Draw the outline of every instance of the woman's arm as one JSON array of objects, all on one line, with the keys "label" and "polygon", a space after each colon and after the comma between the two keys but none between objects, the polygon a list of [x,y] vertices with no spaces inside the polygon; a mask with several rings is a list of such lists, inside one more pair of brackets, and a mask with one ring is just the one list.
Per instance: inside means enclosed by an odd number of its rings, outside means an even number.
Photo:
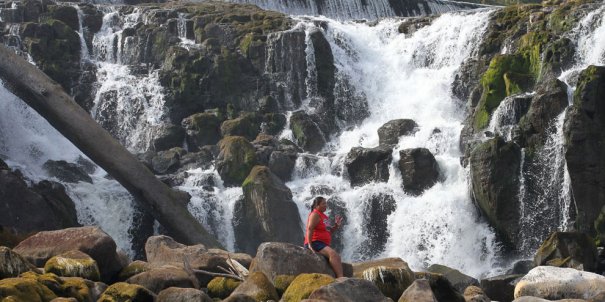
[{"label": "woman's arm", "polygon": [[311,213],[311,214],[308,221],[306,234],[307,232],[307,241],[310,249],[314,252],[316,252],[313,248],[311,242],[312,244],[312,240],[315,227],[317,226],[320,220],[319,214],[315,213]]}]

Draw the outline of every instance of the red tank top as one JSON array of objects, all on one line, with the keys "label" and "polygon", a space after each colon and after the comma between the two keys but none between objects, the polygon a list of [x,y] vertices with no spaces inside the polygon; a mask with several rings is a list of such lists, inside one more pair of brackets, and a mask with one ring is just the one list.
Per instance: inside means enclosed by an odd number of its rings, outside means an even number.
[{"label": "red tank top", "polygon": [[[309,223],[309,219],[312,213],[316,213],[319,215],[320,219],[319,223],[315,227],[312,237],[312,241],[320,241],[330,246],[331,240],[331,233],[327,230],[327,226],[330,224],[328,216],[316,209],[314,209],[309,215],[307,222],[307,226]],[[307,235],[309,234],[305,233],[304,244],[308,244]]]}]

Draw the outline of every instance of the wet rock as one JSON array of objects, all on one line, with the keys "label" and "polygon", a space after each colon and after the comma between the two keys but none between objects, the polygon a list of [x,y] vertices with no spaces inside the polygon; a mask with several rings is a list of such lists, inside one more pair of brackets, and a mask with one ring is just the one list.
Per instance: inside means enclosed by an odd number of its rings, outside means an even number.
[{"label": "wet rock", "polygon": [[311,117],[311,116],[302,111],[295,111],[290,118],[290,126],[297,143],[302,149],[311,153],[316,153],[322,150],[326,143],[323,133],[315,121]]},{"label": "wet rock", "polygon": [[186,151],[179,147],[168,150],[158,152],[151,160],[151,164],[154,174],[165,174],[175,172],[180,166],[180,158],[186,154]]},{"label": "wet rock", "polygon": [[279,104],[276,99],[271,96],[264,96],[258,100],[258,111],[261,113],[274,113],[278,112],[279,108]]},{"label": "wet rock", "polygon": [[263,118],[263,122],[260,127],[262,133],[273,135],[277,135],[283,131],[287,122],[287,119],[285,115],[280,113],[266,113]]},{"label": "wet rock", "polygon": [[318,289],[312,292],[308,299],[316,299],[330,301],[369,301],[382,302],[393,301],[383,295],[379,289],[375,284],[367,280],[348,278],[339,278],[333,282]]},{"label": "wet rock", "polygon": [[277,301],[279,297],[275,288],[272,283],[263,272],[254,272],[249,275],[245,280],[245,281],[238,286],[232,294],[234,295],[243,294],[252,297],[257,301],[264,301],[273,300]]},{"label": "wet rock", "polygon": [[594,273],[584,272],[569,268],[561,268],[540,266],[533,269],[518,282],[514,291],[514,297],[518,298],[522,296],[532,296],[552,300],[564,298],[581,299],[588,299],[601,293],[605,287],[605,277]]},{"label": "wet rock", "polygon": [[183,268],[168,265],[164,266],[151,268],[151,269],[133,276],[126,280],[127,283],[140,285],[149,290],[157,294],[163,290],[170,287],[194,288],[197,281],[194,276],[189,275]]},{"label": "wet rock", "polygon": [[355,278],[363,278],[363,272],[370,268],[379,267],[387,267],[401,269],[405,270],[409,269],[408,263],[399,258],[383,258],[379,259],[360,262],[352,263],[354,275]]},{"label": "wet rock", "polygon": [[218,143],[220,150],[220,152],[216,160],[216,167],[219,174],[227,186],[241,185],[257,162],[255,149],[245,138],[238,136],[231,136],[223,139]]},{"label": "wet rock", "polygon": [[26,272],[32,270],[36,270],[35,266],[26,261],[23,257],[9,249],[8,247],[0,246],[0,279],[2,279],[14,277],[18,277],[21,273]]},{"label": "wet rock", "polygon": [[[304,273],[319,273],[334,276],[334,273],[326,258],[318,254],[314,253],[298,244],[296,245],[287,243],[271,242],[261,243],[250,267],[250,272],[254,272],[259,271],[264,273],[269,279],[274,280],[279,275],[288,275],[297,276]],[[343,263],[344,276],[352,276],[353,270],[351,264]]]},{"label": "wet rock", "polygon": [[406,290],[399,299],[398,302],[436,302],[438,301],[432,291],[428,280],[424,280],[415,280]]},{"label": "wet rock", "polygon": [[200,168],[205,169],[209,168],[212,163],[214,156],[210,150],[203,148],[198,152],[187,153],[180,157],[180,166],[179,171],[186,171],[192,169]]},{"label": "wet rock", "polygon": [[44,230],[50,230],[78,226],[75,205],[65,192],[62,185],[55,182],[43,181],[30,188],[19,171],[13,172],[6,165],[0,172],[0,220],[3,226],[0,236],[3,240],[0,244],[13,246],[33,232]]},{"label": "wet rock", "polygon": [[586,234],[574,232],[554,232],[545,240],[537,251],[534,257],[534,262],[536,266],[547,265],[562,267],[569,267],[589,271],[595,271],[597,267],[597,249],[592,238]]},{"label": "wet rock", "polygon": [[231,278],[221,277],[215,277],[208,283],[207,287],[209,296],[213,298],[225,299],[230,296],[233,292],[242,282]]},{"label": "wet rock", "polygon": [[416,17],[414,18],[407,18],[400,24],[398,28],[398,32],[401,33],[405,34],[406,36],[411,35],[412,35],[417,31],[422,28],[426,26],[429,26],[435,17]]},{"label": "wet rock", "polygon": [[519,124],[528,144],[541,146],[545,141],[548,134],[548,127],[553,123],[555,118],[567,107],[568,103],[567,88],[564,83],[556,79],[553,79],[541,85],[537,89],[536,95],[532,99],[531,104],[528,111]]},{"label": "wet rock", "polygon": [[267,76],[271,79],[269,84],[270,90],[282,109],[289,110],[293,110],[299,107],[307,96],[306,86],[304,82],[307,76],[306,45],[305,41],[306,37],[304,30],[287,30],[289,31],[279,32],[268,35],[267,40],[267,48],[271,51],[272,55],[267,57],[266,68]]},{"label": "wet rock", "polygon": [[36,266],[42,266],[50,258],[57,255],[74,250],[77,250],[89,255],[97,262],[101,271],[101,279],[107,281],[112,279],[122,268],[122,264],[116,251],[116,245],[112,238],[104,232],[99,227],[82,227],[78,228],[71,228],[55,231],[46,231],[40,232],[22,241],[14,250]]},{"label": "wet rock", "polygon": [[467,287],[472,285],[479,286],[479,281],[476,279],[464,274],[458,270],[450,268],[446,266],[437,264],[432,264],[427,270],[428,272],[442,274],[454,287],[458,292],[463,293]]},{"label": "wet rock", "polygon": [[514,290],[516,285],[519,281],[524,275],[522,274],[515,274],[511,275],[503,275],[487,278],[481,280],[481,287],[489,298],[496,301],[509,302],[514,299]]},{"label": "wet rock", "polygon": [[515,143],[506,143],[502,138],[497,137],[478,146],[472,151],[470,159],[471,180],[474,199],[481,210],[506,244],[511,246],[518,241],[520,215],[519,210],[519,202],[517,197],[519,188],[519,178],[521,155],[520,149]]},{"label": "wet rock", "polygon": [[71,28],[72,30],[77,31],[79,30],[79,25],[78,14],[76,8],[71,6],[57,5],[52,5],[48,6],[48,13],[44,14],[49,16],[49,18],[59,20],[61,21]]},{"label": "wet rock", "polygon": [[372,182],[388,182],[389,174],[388,168],[392,160],[392,150],[384,147],[371,148],[353,147],[345,159],[345,164],[350,180],[352,186],[360,186]]},{"label": "wet rock", "polygon": [[386,123],[378,129],[379,143],[381,145],[394,145],[398,144],[399,138],[401,136],[408,135],[412,135],[418,131],[418,124],[414,121],[410,119],[395,119],[397,120],[392,120]]},{"label": "wet rock", "polygon": [[186,139],[189,146],[190,150],[195,150],[205,145],[214,145],[220,140],[221,136],[220,127],[221,121],[214,113],[207,113],[197,113],[184,119],[181,124],[185,130],[187,135]]},{"label": "wet rock", "polygon": [[369,268],[362,272],[363,279],[370,281],[379,289],[381,293],[390,298],[394,301],[399,299],[403,293],[415,280],[414,274],[406,264],[405,267],[396,267],[378,266]]},{"label": "wet rock", "polygon": [[189,288],[171,287],[161,291],[157,297],[157,302],[212,302],[213,300],[205,293],[197,289]]},{"label": "wet rock", "polygon": [[421,273],[415,273],[416,279],[421,279],[428,280],[431,289],[434,295],[438,301],[446,301],[444,300],[455,302],[464,302],[464,298],[443,275],[439,274],[419,272]]},{"label": "wet rock", "polygon": [[268,165],[270,170],[284,182],[291,180],[291,176],[293,171],[295,167],[297,155],[296,153],[279,151],[273,151],[270,156]]},{"label": "wet rock", "polygon": [[61,160],[57,161],[49,160],[44,163],[43,168],[50,175],[55,177],[63,181],[71,183],[76,183],[80,181],[87,182],[93,184],[92,178],[78,165]]},{"label": "wet rock", "polygon": [[143,302],[151,302],[155,301],[156,296],[150,291],[139,285],[134,284],[130,284],[123,282],[119,282],[110,286],[102,295],[97,302],[111,302],[120,301]]},{"label": "wet rock", "polygon": [[148,263],[140,260],[137,260],[132,262],[122,269],[119,274],[118,280],[121,281],[125,281],[129,278],[140,273],[151,270],[152,266]]},{"label": "wet rock", "polygon": [[564,128],[565,144],[565,157],[570,177],[574,200],[577,207],[576,225],[577,231],[595,234],[594,222],[597,218],[600,210],[605,204],[605,154],[600,146],[605,145],[605,134],[602,130],[605,126],[605,105],[601,96],[605,94],[605,67],[590,66],[580,74],[576,90],[574,94],[574,103],[566,115]]},{"label": "wet rock", "polygon": [[290,302],[299,301],[307,298],[316,290],[335,281],[334,278],[328,275],[316,273],[304,273],[297,276],[292,282],[282,297],[282,301],[286,302]]},{"label": "wet rock", "polygon": [[303,233],[297,206],[292,200],[292,194],[287,186],[265,166],[255,166],[242,185],[244,198],[236,202],[234,209],[234,227],[237,249],[254,255],[260,243],[270,241],[277,241],[298,244],[303,241]]},{"label": "wet rock", "polygon": [[387,242],[389,236],[388,227],[388,216],[394,212],[397,206],[395,200],[391,195],[381,194],[383,193],[371,196],[364,213],[364,231],[367,235],[368,241],[362,245],[361,252],[367,255],[373,255],[383,250]]},{"label": "wet rock", "polygon": [[100,281],[100,272],[96,261],[86,254],[80,251],[74,250],[53,257],[48,260],[44,266],[45,273],[53,273],[59,276],[66,277],[79,277],[94,281]]},{"label": "wet rock", "polygon": [[423,191],[430,188],[438,181],[439,175],[439,166],[431,152],[425,148],[416,148],[412,149],[404,149],[399,152],[400,158],[398,165],[402,175],[404,192],[414,195],[421,195]]},{"label": "wet rock", "polygon": [[170,124],[166,125],[162,125],[158,130],[157,138],[154,139],[151,143],[153,150],[157,152],[161,151],[168,150],[175,147],[181,147],[185,140],[186,135],[185,131],[182,127]]},{"label": "wet rock", "polygon": [[506,272],[508,273],[506,274],[526,274],[532,269],[536,266],[533,260],[519,260],[514,263],[512,268]]},{"label": "wet rock", "polygon": [[255,113],[243,113],[240,117],[224,121],[221,125],[221,134],[223,137],[230,136],[242,136],[251,141],[255,139],[261,130],[262,117]]}]

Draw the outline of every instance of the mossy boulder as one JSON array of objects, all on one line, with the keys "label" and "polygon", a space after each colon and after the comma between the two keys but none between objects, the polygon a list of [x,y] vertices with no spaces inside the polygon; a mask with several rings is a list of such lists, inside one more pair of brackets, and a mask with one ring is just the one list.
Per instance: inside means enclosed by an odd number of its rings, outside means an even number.
[{"label": "mossy boulder", "polygon": [[125,281],[131,284],[137,284],[157,294],[164,289],[171,287],[195,288],[198,280],[180,267],[166,265],[159,267],[154,267],[151,269],[133,276]]},{"label": "mossy boulder", "polygon": [[489,222],[499,234],[502,241],[509,247],[513,247],[519,238],[520,219],[518,194],[519,186],[519,177],[521,161],[521,149],[516,143],[506,142],[499,136],[477,146],[471,153],[470,159],[471,181],[474,199]]},{"label": "mossy boulder", "polygon": [[248,112],[243,114],[237,118],[224,121],[221,125],[221,133],[224,137],[229,136],[242,136],[251,141],[255,139],[261,130],[262,116],[255,113]]},{"label": "mossy boulder", "polygon": [[406,264],[406,268],[378,266],[367,269],[362,273],[363,279],[370,281],[386,296],[390,298],[394,301],[398,299],[409,286],[414,282],[415,278],[414,274]]},{"label": "mossy boulder", "polygon": [[221,277],[216,277],[210,281],[207,286],[208,291],[208,295],[213,298],[225,299],[226,298],[233,293],[233,291],[243,282],[231,278]]},{"label": "mossy boulder", "polygon": [[220,131],[221,119],[216,114],[208,112],[194,114],[184,119],[181,124],[186,131],[187,135],[187,141],[190,150],[196,150],[196,149],[206,145],[214,145],[220,140],[221,136]]},{"label": "mossy boulder", "polygon": [[597,267],[597,248],[592,238],[586,234],[574,232],[554,232],[545,240],[536,252],[534,259],[535,266],[548,265],[562,267],[567,267],[576,268],[588,271],[594,271]]},{"label": "mossy boulder", "polygon": [[573,104],[566,115],[564,124],[565,148],[565,157],[572,187],[573,199],[577,208],[576,229],[581,232],[586,232],[593,236],[595,236],[594,223],[600,213],[600,209],[605,205],[605,153],[603,149],[605,142],[605,103],[602,98],[605,93],[605,67],[590,66],[580,73],[576,90],[573,97]]},{"label": "mossy boulder", "polygon": [[297,302],[307,298],[311,295],[312,292],[326,285],[333,283],[335,279],[330,276],[322,274],[313,273],[311,274],[301,274],[296,277],[292,282],[288,288],[284,293],[282,297],[282,301],[287,302]]},{"label": "mossy boulder", "polygon": [[45,272],[49,273],[53,273],[59,276],[68,277],[79,277],[94,281],[100,281],[100,272],[96,261],[86,254],[79,251],[73,250],[51,258],[47,261],[44,267]]},{"label": "mossy boulder", "polygon": [[241,285],[237,287],[233,293],[233,295],[244,294],[254,298],[255,300],[260,302],[265,301],[272,300],[277,301],[279,297],[276,290],[274,286],[264,273],[260,272],[252,272]]},{"label": "mossy boulder", "polygon": [[93,291],[90,287],[94,287],[93,282],[77,277],[66,277],[62,278],[63,284],[62,288],[65,296],[75,298],[79,302],[83,302],[94,301],[94,295]]},{"label": "mossy boulder", "polygon": [[245,180],[242,186],[244,197],[236,202],[234,209],[234,224],[236,248],[250,254],[255,254],[259,245],[264,242],[271,241],[287,242],[297,244],[303,241],[303,233],[297,206],[293,201],[290,189],[266,166],[255,166]]},{"label": "mossy boulder", "polygon": [[124,281],[133,276],[143,272],[148,271],[151,269],[151,265],[149,263],[139,260],[137,260],[132,262],[120,271],[118,278],[120,281]]},{"label": "mossy boulder", "polygon": [[157,297],[157,302],[212,302],[213,300],[207,294],[202,291],[197,289],[189,288],[170,287],[161,291]]},{"label": "mossy boulder", "polygon": [[139,285],[134,284],[130,284],[123,282],[119,282],[114,284],[107,288],[97,302],[120,302],[124,301],[137,302],[151,302],[155,301],[155,295],[150,291]]},{"label": "mossy boulder", "polygon": [[351,278],[339,278],[333,282],[314,291],[310,294],[309,299],[316,299],[322,301],[365,301],[388,302],[393,301],[393,300],[384,296],[376,285],[367,280]]},{"label": "mossy boulder", "polygon": [[8,278],[13,277],[18,277],[22,273],[32,270],[37,270],[34,266],[28,262],[21,256],[10,249],[8,247],[0,246],[0,279]]},{"label": "mossy boulder", "polygon": [[78,13],[76,8],[72,6],[64,5],[48,5],[48,13],[45,14],[47,18],[59,20],[69,26],[72,30],[77,31],[79,30],[79,26]]},{"label": "mossy boulder", "polygon": [[243,137],[239,136],[229,136],[222,139],[218,144],[220,151],[216,161],[216,167],[219,174],[227,186],[241,185],[257,162],[255,149],[252,144]]},{"label": "mossy boulder", "polygon": [[295,278],[297,277],[293,275],[277,275],[273,281],[274,286],[279,296],[281,297]]},{"label": "mossy boulder", "polygon": [[318,124],[312,117],[312,116],[302,111],[295,111],[290,118],[290,127],[296,140],[298,145],[304,150],[313,153],[319,152],[326,145],[326,140]]},{"label": "mossy boulder", "polygon": [[26,278],[7,278],[0,281],[0,298],[3,301],[44,302],[48,302],[58,297],[55,293],[42,284],[34,280]]}]

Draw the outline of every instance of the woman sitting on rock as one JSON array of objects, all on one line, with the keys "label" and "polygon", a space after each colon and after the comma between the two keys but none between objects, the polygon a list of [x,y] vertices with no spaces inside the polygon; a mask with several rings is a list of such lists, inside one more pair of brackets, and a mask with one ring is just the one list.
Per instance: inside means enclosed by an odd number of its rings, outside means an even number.
[{"label": "woman sitting on rock", "polygon": [[343,270],[340,255],[333,249],[329,246],[331,242],[331,233],[341,227],[342,217],[338,216],[336,218],[334,226],[330,226],[329,218],[324,213],[327,208],[327,200],[323,197],[319,196],[314,199],[308,219],[304,243],[305,247],[310,249],[314,252],[319,253],[328,258],[330,264],[335,273],[336,277],[343,277]]}]

